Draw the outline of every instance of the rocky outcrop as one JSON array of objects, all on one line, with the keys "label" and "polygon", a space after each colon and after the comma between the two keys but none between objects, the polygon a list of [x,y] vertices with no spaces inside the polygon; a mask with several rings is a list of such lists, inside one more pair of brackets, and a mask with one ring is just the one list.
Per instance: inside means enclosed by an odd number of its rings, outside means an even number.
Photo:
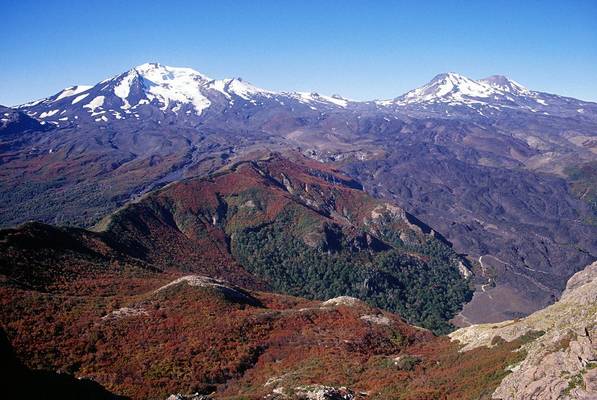
[{"label": "rocky outcrop", "polygon": [[102,320],[116,319],[120,318],[133,317],[141,316],[141,317],[149,315],[147,311],[141,308],[129,307],[123,307],[113,311],[109,314],[103,317],[102,316]]},{"label": "rocky outcrop", "polygon": [[201,395],[196,393],[196,394],[187,395],[179,394],[173,394],[169,396],[166,400],[208,400],[213,398],[205,395]]},{"label": "rocky outcrop", "polygon": [[501,340],[511,341],[533,332],[538,338],[525,345],[522,350],[528,355],[520,364],[509,367],[512,373],[507,376],[493,394],[493,399],[597,399],[597,261],[569,279],[566,289],[558,302],[525,318],[493,324],[474,325],[457,331],[450,335],[453,340],[457,340],[464,344],[463,351],[467,351],[478,347],[499,345]]},{"label": "rocky outcrop", "polygon": [[339,296],[322,302],[322,306],[341,306],[339,305],[348,306],[355,306],[363,304],[364,303],[360,300],[356,298],[348,296]]},{"label": "rocky outcrop", "polygon": [[293,390],[286,390],[283,388],[279,388],[275,389],[273,394],[268,397],[271,399],[285,399],[308,400],[353,400],[357,398],[362,398],[362,396],[355,396],[355,393],[351,390],[345,387],[338,388],[316,384],[312,385],[295,387]]},{"label": "rocky outcrop", "polygon": [[362,320],[371,323],[379,325],[389,325],[391,321],[388,317],[381,315],[364,315],[359,318]]},{"label": "rocky outcrop", "polygon": [[240,303],[244,303],[254,305],[259,305],[259,301],[246,291],[226,281],[201,275],[185,275],[155,290],[155,293],[163,292],[165,290],[181,284],[185,284],[192,287],[206,288],[215,290],[223,295],[228,299]]}]

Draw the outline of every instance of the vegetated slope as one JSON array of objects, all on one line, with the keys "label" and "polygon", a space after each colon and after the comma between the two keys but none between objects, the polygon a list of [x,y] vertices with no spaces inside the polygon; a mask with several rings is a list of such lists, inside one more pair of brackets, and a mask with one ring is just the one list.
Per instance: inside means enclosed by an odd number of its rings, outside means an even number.
[{"label": "vegetated slope", "polygon": [[[67,288],[71,291],[76,290],[82,295],[92,294],[98,291],[108,290],[112,293],[122,293],[128,289],[111,278],[125,276],[139,281],[139,285],[153,285],[152,279],[161,279],[155,273],[167,272],[171,269],[175,271],[192,271],[216,276],[225,275],[229,276],[230,280],[253,288],[265,288],[265,284],[248,273],[228,257],[223,260],[217,257],[205,257],[189,255],[189,265],[177,267],[170,263],[144,256],[134,244],[107,234],[94,232],[76,228],[56,227],[39,223],[28,223],[18,228],[0,231],[0,272],[5,280],[21,287],[48,292],[58,291]],[[180,252],[180,248],[173,242],[172,247]]]},{"label": "vegetated slope", "polygon": [[410,326],[396,315],[372,307],[354,298],[342,297],[322,302],[263,292],[247,291],[226,282],[199,275],[171,276],[155,272],[152,279],[140,280],[131,275],[107,276],[103,279],[128,289],[115,293],[110,285],[103,286],[91,294],[82,294],[79,286],[64,286],[51,292],[31,290],[5,280],[0,285],[0,320],[19,358],[30,369],[60,370],[75,377],[92,379],[115,393],[135,399],[164,399],[171,393],[201,393],[213,398],[296,398],[301,393],[342,393],[350,398],[387,399],[477,399],[489,395],[507,373],[505,367],[521,359],[522,353],[514,351],[526,341],[522,338],[494,349],[478,349],[465,353],[458,353],[459,347],[444,337],[436,337],[428,331]]},{"label": "vegetated slope", "polygon": [[250,273],[263,280],[276,291],[321,299],[343,295],[353,295],[385,308],[399,312],[411,322],[440,331],[448,329],[446,322],[456,313],[469,294],[469,289],[459,270],[460,259],[443,239],[432,230],[394,205],[375,200],[362,191],[359,184],[319,163],[300,158],[300,162],[293,162],[277,156],[266,159],[241,163],[231,167],[232,171],[206,179],[194,179],[178,183],[151,194],[119,211],[102,223],[106,234],[132,241],[128,248],[140,248],[144,258],[170,264],[179,268],[190,263],[189,254],[210,257],[213,253],[231,256]]},{"label": "vegetated slope", "polygon": [[29,277],[66,280],[71,272],[85,270],[111,272],[123,270],[193,272],[224,279],[247,288],[270,288],[279,292],[321,299],[350,294],[382,308],[398,312],[411,322],[441,332],[450,330],[449,321],[470,297],[468,282],[464,277],[468,272],[461,259],[441,236],[397,206],[374,199],[361,190],[358,183],[320,163],[297,156],[295,162],[275,155],[261,160],[242,162],[208,178],[186,180],[149,194],[123,208],[104,220],[95,231],[30,224],[19,229],[3,231],[2,252],[8,256],[2,263],[4,273],[17,282]]},{"label": "vegetated slope", "polygon": [[126,398],[111,393],[92,380],[86,379],[77,379],[69,373],[57,373],[45,370],[31,370],[24,366],[17,358],[4,331],[0,329],[0,365],[2,369],[4,378],[3,391],[4,396],[12,398],[35,399],[79,399],[83,398],[93,400],[123,400]]},{"label": "vegetated slope", "polygon": [[494,399],[590,399],[597,397],[597,261],[577,273],[569,280],[560,300],[548,307],[519,320],[501,322],[497,324],[475,325],[458,330],[450,335],[453,339],[465,344],[464,351],[480,347],[513,340],[533,331],[542,333],[540,337],[524,346],[527,356],[518,364],[510,367],[513,373],[504,379],[493,395]]}]

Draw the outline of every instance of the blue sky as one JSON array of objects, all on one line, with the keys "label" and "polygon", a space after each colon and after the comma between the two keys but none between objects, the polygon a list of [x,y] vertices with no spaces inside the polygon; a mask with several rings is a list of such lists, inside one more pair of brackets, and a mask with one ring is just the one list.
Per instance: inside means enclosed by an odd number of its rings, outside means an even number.
[{"label": "blue sky", "polygon": [[12,105],[47,96],[73,84],[92,84],[145,62],[154,61],[173,66],[189,66],[213,78],[240,76],[258,86],[274,90],[300,90],[331,94],[337,93],[353,99],[391,98],[425,83],[438,73],[452,71],[474,78],[497,74],[506,75],[533,89],[597,101],[597,1],[384,1],[198,1],[65,1],[0,0],[0,104]]}]

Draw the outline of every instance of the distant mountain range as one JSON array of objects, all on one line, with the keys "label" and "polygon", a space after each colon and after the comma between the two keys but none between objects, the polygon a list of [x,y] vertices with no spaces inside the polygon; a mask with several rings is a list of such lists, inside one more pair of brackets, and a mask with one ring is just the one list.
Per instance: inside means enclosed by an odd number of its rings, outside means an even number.
[{"label": "distant mountain range", "polygon": [[455,73],[439,74],[427,84],[394,99],[362,102],[347,100],[337,95],[329,96],[304,92],[274,92],[256,87],[238,78],[214,80],[190,68],[167,67],[157,63],[148,63],[136,67],[115,77],[107,79],[93,86],[75,86],[67,88],[52,96],[17,107],[31,116],[60,127],[90,123],[107,124],[129,119],[147,119],[160,123],[166,118],[175,116],[178,124],[196,124],[212,115],[230,110],[258,108],[281,108],[293,111],[307,108],[314,111],[323,112],[341,109],[366,111],[371,110],[402,112],[437,113],[441,106],[442,116],[463,115],[466,111],[486,118],[500,111],[511,109],[541,114],[594,119],[597,109],[597,104],[530,90],[512,80],[498,75],[476,81]]},{"label": "distant mountain range", "polygon": [[89,227],[118,208],[172,182],[213,173],[238,161],[254,159],[270,151],[297,152],[337,167],[362,184],[368,193],[406,209],[442,234],[471,263],[477,292],[455,321],[459,324],[496,321],[524,316],[556,300],[569,277],[597,257],[597,104],[531,90],[501,75],[475,81],[454,73],[441,74],[425,85],[393,99],[361,102],[314,93],[276,92],[260,89],[240,79],[215,80],[188,68],[173,68],[150,62],[91,86],[72,86],[50,97],[13,108],[3,108],[0,120],[0,225],[11,226],[33,219],[48,223]]}]

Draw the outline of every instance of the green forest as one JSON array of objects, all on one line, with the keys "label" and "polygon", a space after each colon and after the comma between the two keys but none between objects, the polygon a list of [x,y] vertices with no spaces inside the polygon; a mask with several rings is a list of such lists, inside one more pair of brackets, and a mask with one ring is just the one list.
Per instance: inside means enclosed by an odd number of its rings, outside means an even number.
[{"label": "green forest", "polygon": [[300,211],[290,209],[280,214],[273,222],[235,232],[231,244],[232,252],[241,264],[251,272],[264,279],[277,291],[293,295],[322,300],[344,295],[356,297],[370,304],[399,314],[413,324],[427,328],[438,334],[451,331],[454,327],[448,322],[460,309],[462,304],[469,299],[472,293],[467,281],[460,276],[457,266],[457,255],[449,246],[434,238],[430,238],[422,245],[405,245],[395,234],[392,241],[386,231],[383,235],[389,245],[386,249],[378,251],[354,249],[338,227],[333,231],[337,235],[332,246],[309,247],[291,227],[300,227],[301,221]]}]

